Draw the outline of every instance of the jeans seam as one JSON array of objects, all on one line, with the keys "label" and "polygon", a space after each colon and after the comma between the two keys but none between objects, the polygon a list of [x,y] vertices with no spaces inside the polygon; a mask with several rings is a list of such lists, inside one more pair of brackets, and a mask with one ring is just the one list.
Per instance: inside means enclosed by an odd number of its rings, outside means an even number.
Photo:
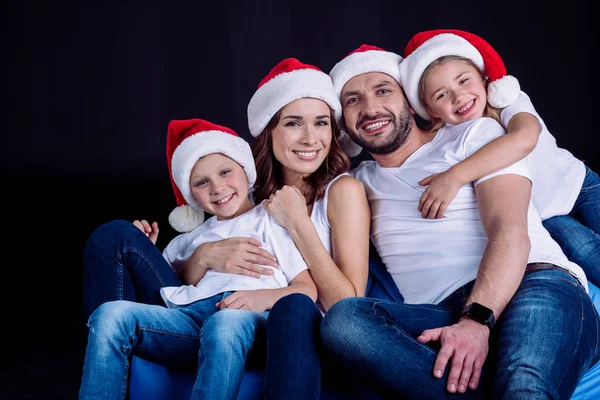
[{"label": "jeans seam", "polygon": [[168,286],[166,282],[161,281],[161,276],[157,271],[154,264],[150,262],[150,260],[146,257],[144,252],[139,252],[137,248],[129,248],[124,251],[126,252],[135,254],[143,260],[147,266],[153,273],[155,277],[161,286],[161,287]]},{"label": "jeans seam", "polygon": [[374,308],[378,305],[384,302],[375,302],[372,306],[372,311],[374,316],[381,318],[385,326],[391,326],[397,332],[403,336],[408,338],[420,347],[431,353],[433,355],[437,357],[437,353],[432,349],[428,346],[420,342],[402,330],[398,329],[398,327],[394,324],[387,324],[385,316],[379,316]]}]

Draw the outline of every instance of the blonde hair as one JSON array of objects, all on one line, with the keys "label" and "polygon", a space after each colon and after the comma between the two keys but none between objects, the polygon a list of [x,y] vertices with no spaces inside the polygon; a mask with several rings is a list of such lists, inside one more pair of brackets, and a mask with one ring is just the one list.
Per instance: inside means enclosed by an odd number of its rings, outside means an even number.
[{"label": "blonde hair", "polygon": [[[428,76],[436,67],[444,64],[447,62],[455,60],[464,62],[476,69],[479,73],[482,79],[485,79],[485,84],[486,90],[489,80],[472,60],[460,56],[451,55],[447,56],[443,56],[430,63],[424,71],[420,79],[418,88],[419,100],[426,108],[427,103],[425,93],[425,82]],[[500,109],[493,107],[486,101],[486,106],[482,116],[491,118],[500,123]],[[432,117],[429,127],[425,130],[432,132],[439,130],[445,125],[445,122],[439,118]]]}]

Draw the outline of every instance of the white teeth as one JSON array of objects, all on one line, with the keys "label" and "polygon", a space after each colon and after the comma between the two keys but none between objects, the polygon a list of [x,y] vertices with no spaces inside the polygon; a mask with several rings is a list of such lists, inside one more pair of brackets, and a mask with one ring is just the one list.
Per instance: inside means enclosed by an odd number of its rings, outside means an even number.
[{"label": "white teeth", "polygon": [[317,153],[317,151],[306,152],[296,151],[295,152],[295,153],[301,156],[306,157],[311,157],[316,155]]},{"label": "white teeth", "polygon": [[215,202],[217,204],[222,204],[228,201],[233,195],[233,194],[230,195],[222,199]]},{"label": "white teeth", "polygon": [[461,114],[465,112],[470,109],[473,105],[474,104],[474,100],[472,100],[464,106],[457,110],[457,113]]},{"label": "white teeth", "polygon": [[385,125],[389,124],[389,121],[386,121],[382,122],[378,122],[370,124],[364,127],[365,130],[373,130],[381,127]]}]

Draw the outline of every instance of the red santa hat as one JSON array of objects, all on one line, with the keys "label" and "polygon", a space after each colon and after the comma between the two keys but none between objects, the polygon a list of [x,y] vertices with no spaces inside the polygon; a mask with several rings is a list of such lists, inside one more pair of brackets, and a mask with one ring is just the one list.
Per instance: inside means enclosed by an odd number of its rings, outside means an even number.
[{"label": "red santa hat", "polygon": [[333,85],[329,76],[317,67],[312,65],[303,63],[294,58],[287,58],[278,63],[259,84],[257,90],[252,97],[247,108],[247,114],[250,133],[255,137],[261,134],[272,118],[281,108],[294,101],[303,98],[315,98],[324,101],[333,111],[336,119],[341,118],[341,106],[333,88]]},{"label": "red santa hat", "polygon": [[[333,67],[329,74],[332,80],[338,98],[341,97],[342,90],[346,83],[355,76],[371,72],[379,72],[384,73],[390,76],[400,83],[400,78],[399,65],[403,58],[397,54],[372,45],[363,44],[358,48],[350,53]],[[340,139],[341,148],[351,157],[357,156],[362,151],[362,147],[352,141],[345,131],[342,131],[342,136]]]},{"label": "red santa hat", "polygon": [[422,117],[427,120],[432,120],[424,104],[420,103],[418,89],[420,79],[424,71],[432,62],[441,57],[452,55],[464,57],[474,62],[489,79],[487,100],[490,105],[497,108],[504,108],[516,100],[520,92],[520,86],[518,81],[515,77],[508,75],[504,64],[500,56],[485,40],[478,36],[468,32],[457,30],[442,29],[421,32],[415,35],[409,42],[405,48],[404,55],[405,59],[400,65],[400,74],[401,82],[412,108]]},{"label": "red santa hat", "polygon": [[232,159],[242,166],[248,179],[249,188],[252,188],[256,180],[256,171],[253,156],[249,144],[232,130],[226,127],[214,124],[208,121],[200,119],[189,119],[185,120],[173,120],[168,124],[167,144],[166,148],[169,171],[172,185],[178,206],[169,214],[169,222],[173,228],[179,232],[188,232],[194,229],[204,221],[204,212],[193,196],[190,184],[190,174],[195,164],[201,157],[215,153],[220,153]]}]

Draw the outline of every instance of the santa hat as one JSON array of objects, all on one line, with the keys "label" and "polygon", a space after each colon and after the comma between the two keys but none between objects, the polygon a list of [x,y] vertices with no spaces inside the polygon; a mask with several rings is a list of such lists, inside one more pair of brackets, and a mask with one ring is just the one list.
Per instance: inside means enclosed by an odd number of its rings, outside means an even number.
[{"label": "santa hat", "polygon": [[226,127],[214,124],[208,121],[200,119],[189,119],[185,120],[173,120],[168,124],[167,144],[166,148],[169,171],[172,185],[178,206],[169,214],[169,222],[173,228],[179,232],[188,232],[194,229],[204,221],[204,212],[193,196],[190,184],[190,174],[195,164],[201,157],[215,153],[220,153],[232,159],[242,166],[248,179],[249,188],[252,188],[256,180],[256,171],[253,156],[249,144],[232,130]]},{"label": "santa hat", "polygon": [[485,40],[478,36],[465,31],[444,29],[426,31],[416,34],[406,46],[404,54],[405,59],[400,65],[400,72],[401,82],[412,108],[422,117],[427,120],[432,120],[424,104],[420,104],[418,91],[420,79],[425,69],[434,61],[443,56],[460,56],[471,60],[489,79],[487,102],[495,108],[504,108],[516,100],[520,92],[520,85],[516,78],[507,74],[505,66],[499,55]]},{"label": "santa hat", "polygon": [[272,118],[281,108],[294,101],[303,98],[315,98],[324,101],[332,109],[337,120],[341,117],[341,106],[333,88],[330,77],[318,68],[312,65],[303,63],[294,58],[287,58],[278,63],[259,84],[257,90],[252,97],[247,108],[247,114],[250,133],[255,137],[261,134]]},{"label": "santa hat", "polygon": [[[384,73],[390,76],[400,83],[400,78],[399,65],[402,60],[401,56],[395,53],[387,51],[381,48],[364,44],[350,53],[333,67],[329,74],[332,80],[338,98],[341,98],[341,93],[344,86],[347,82],[355,76],[371,72],[379,72]],[[362,149],[359,145],[352,141],[346,132],[342,131],[342,136],[340,139],[340,143],[345,152],[351,157],[358,155]]]}]

